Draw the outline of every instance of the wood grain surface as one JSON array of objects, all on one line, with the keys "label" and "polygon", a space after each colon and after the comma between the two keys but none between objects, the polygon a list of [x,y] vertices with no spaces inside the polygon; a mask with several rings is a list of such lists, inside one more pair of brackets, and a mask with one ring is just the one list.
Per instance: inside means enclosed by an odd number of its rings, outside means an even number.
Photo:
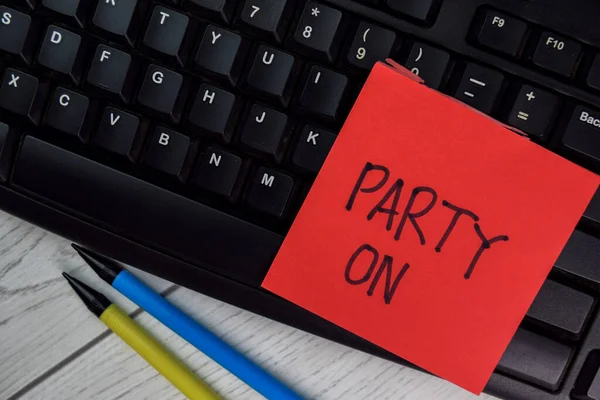
[{"label": "wood grain surface", "polygon": [[[101,291],[121,306],[227,399],[258,399],[262,397],[127,300],[97,278],[70,247],[70,242],[16,218],[0,212],[0,399],[10,400],[153,399],[183,399],[182,395],[123,343],[86,309],[60,275],[64,270]],[[133,268],[134,273],[155,288],[168,296],[170,300],[287,383],[308,399],[340,399],[349,400],[376,399],[445,400],[494,399],[486,394],[478,397],[435,377],[366,354],[273,321],[177,286]]]}]

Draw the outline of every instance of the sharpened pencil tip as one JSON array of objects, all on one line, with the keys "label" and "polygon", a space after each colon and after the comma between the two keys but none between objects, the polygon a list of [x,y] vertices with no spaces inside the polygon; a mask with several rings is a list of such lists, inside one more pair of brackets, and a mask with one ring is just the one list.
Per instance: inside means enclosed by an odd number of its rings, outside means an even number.
[{"label": "sharpened pencil tip", "polygon": [[67,273],[63,272],[62,274],[72,288],[84,303],[88,309],[98,316],[102,314],[107,307],[111,305],[111,302],[103,295]]},{"label": "sharpened pencil tip", "polygon": [[106,257],[92,251],[84,248],[74,243],[70,244],[77,252],[96,273],[98,276],[111,285],[122,270],[122,268],[114,261]]},{"label": "sharpened pencil tip", "polygon": [[74,278],[66,272],[63,272],[62,275],[68,282],[72,284],[73,283],[77,280]]},{"label": "sharpened pencil tip", "polygon": [[82,247],[74,243],[71,243],[72,248],[76,250],[78,252],[80,252],[82,249]]}]

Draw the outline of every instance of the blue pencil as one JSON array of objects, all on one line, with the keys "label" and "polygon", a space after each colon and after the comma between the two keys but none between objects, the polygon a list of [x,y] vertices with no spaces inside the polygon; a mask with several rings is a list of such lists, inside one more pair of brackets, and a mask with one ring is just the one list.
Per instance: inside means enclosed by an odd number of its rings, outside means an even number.
[{"label": "blue pencil", "polygon": [[72,246],[100,277],[124,295],[188,342],[268,399],[286,399],[301,400],[302,398],[263,369],[236,350],[210,331],[188,316],[112,260],[73,244]]}]

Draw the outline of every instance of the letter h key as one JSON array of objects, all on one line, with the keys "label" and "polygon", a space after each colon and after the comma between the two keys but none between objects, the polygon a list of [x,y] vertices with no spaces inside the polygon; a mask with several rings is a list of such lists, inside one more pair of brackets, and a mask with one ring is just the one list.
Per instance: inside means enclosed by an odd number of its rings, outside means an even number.
[{"label": "letter h key", "polygon": [[229,142],[231,138],[239,110],[239,105],[234,94],[229,92],[207,84],[200,85],[200,87],[189,117],[189,123],[195,128],[199,128],[202,133],[212,136],[221,138],[225,142]]}]

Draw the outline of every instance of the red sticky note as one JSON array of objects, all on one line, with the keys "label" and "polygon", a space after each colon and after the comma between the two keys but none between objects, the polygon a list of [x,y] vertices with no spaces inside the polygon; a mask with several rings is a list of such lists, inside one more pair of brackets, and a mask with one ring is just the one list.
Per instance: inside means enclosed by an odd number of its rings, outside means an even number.
[{"label": "red sticky note", "polygon": [[415,364],[476,394],[481,392],[598,186],[598,176],[540,147],[489,118],[420,84],[385,64],[377,64],[373,70],[264,281],[263,287]]}]

